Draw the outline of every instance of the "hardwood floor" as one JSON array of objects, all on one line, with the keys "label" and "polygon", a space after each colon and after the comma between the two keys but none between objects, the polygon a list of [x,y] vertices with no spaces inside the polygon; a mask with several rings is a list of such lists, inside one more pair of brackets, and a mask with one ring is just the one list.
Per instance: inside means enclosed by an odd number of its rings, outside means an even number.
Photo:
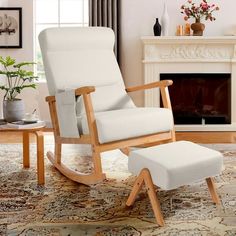
[{"label": "hardwood floor", "polygon": [[[198,143],[236,143],[236,132],[176,132],[176,139],[179,140],[186,140]],[[8,133],[1,133],[0,131],[0,143],[18,143],[22,142],[22,137],[20,133],[12,133],[14,132]],[[53,135],[52,132],[48,132],[43,133],[45,134],[45,140],[49,139],[50,138],[51,140]],[[31,137],[31,142],[34,142],[35,138],[32,134]]]},{"label": "hardwood floor", "polygon": [[236,132],[176,132],[176,136],[177,140],[186,140],[198,143],[236,143]]}]

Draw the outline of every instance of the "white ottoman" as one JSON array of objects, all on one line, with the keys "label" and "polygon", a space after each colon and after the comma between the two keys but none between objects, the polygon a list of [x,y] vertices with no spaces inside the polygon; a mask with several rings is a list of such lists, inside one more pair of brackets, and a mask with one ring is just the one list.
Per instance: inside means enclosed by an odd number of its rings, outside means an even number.
[{"label": "white ottoman", "polygon": [[219,175],[223,168],[223,156],[220,152],[186,141],[180,141],[176,142],[170,143],[132,151],[129,156],[128,167],[131,173],[138,176],[135,183],[134,187],[126,204],[129,206],[133,204],[138,193],[143,183],[147,184],[148,192],[152,205],[158,224],[163,225],[164,224],[158,200],[154,189],[154,185],[166,190],[174,189],[184,185],[189,184],[202,179],[206,179],[208,186],[214,202],[218,204],[220,203],[219,199],[215,190],[213,179],[209,177]]}]

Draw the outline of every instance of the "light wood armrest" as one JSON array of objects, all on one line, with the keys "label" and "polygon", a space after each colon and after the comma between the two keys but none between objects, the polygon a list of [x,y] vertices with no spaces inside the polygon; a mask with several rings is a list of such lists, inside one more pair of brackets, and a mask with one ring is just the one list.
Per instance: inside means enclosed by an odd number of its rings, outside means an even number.
[{"label": "light wood armrest", "polygon": [[173,81],[171,80],[163,80],[161,81],[155,82],[139,86],[132,87],[130,88],[126,88],[126,91],[129,92],[133,92],[143,90],[155,88],[159,87],[160,89],[161,97],[163,102],[164,108],[167,108],[172,110],[170,99],[168,88],[168,86],[172,85],[173,83]]},{"label": "light wood armrest", "polygon": [[[89,94],[95,91],[95,87],[93,86],[83,86],[85,87],[77,88],[75,91],[75,96],[81,96],[79,95]],[[46,99],[47,102],[55,102],[55,96],[47,96]]]},{"label": "light wood armrest", "polygon": [[155,88],[157,87],[162,88],[167,87],[173,84],[173,81],[171,80],[164,80],[156,82],[155,82],[143,85],[132,87],[126,88],[126,91],[129,92],[133,92],[143,90]]},{"label": "light wood armrest", "polygon": [[86,94],[89,94],[95,91],[95,87],[93,86],[84,86],[86,87],[82,87],[75,90],[75,95],[78,96]]}]

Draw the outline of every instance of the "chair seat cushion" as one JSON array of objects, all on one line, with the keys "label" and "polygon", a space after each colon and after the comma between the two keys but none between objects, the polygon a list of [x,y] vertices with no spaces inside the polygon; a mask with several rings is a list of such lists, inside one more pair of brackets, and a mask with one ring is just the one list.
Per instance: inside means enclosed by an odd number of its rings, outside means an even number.
[{"label": "chair seat cushion", "polygon": [[135,175],[138,175],[143,168],[147,168],[150,172],[152,177],[153,183],[158,186],[165,190],[175,189],[175,188],[201,180],[210,177],[220,174],[223,168],[223,157],[221,153],[217,151],[186,141],[180,141],[142,149],[136,150],[131,152],[128,162],[128,167],[130,172]]},{"label": "chair seat cushion", "polygon": [[[173,127],[173,118],[171,110],[163,108],[129,108],[131,109],[112,110],[114,111],[99,112],[95,113],[96,122],[97,126],[99,142],[101,143],[105,143],[137,137],[152,134],[159,132],[163,132],[170,131]],[[84,114],[81,121],[82,125],[82,132],[87,135],[88,132],[88,127],[86,117]]]}]

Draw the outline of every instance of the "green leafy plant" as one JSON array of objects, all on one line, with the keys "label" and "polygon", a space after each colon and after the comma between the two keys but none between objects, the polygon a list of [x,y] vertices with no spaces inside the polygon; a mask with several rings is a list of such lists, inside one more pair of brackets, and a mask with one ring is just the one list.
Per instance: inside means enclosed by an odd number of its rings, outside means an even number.
[{"label": "green leafy plant", "polygon": [[1,55],[0,58],[0,64],[2,65],[3,69],[4,70],[0,70],[0,75],[1,77],[5,77],[6,81],[5,85],[0,85],[0,89],[5,91],[4,98],[4,100],[17,100],[17,95],[19,95],[23,89],[27,88],[31,88],[35,89],[36,88],[36,84],[34,82],[38,77],[34,75],[34,72],[30,70],[26,70],[25,67],[34,65],[36,63],[32,62],[28,62],[16,63],[16,60],[8,56],[4,59]]}]

